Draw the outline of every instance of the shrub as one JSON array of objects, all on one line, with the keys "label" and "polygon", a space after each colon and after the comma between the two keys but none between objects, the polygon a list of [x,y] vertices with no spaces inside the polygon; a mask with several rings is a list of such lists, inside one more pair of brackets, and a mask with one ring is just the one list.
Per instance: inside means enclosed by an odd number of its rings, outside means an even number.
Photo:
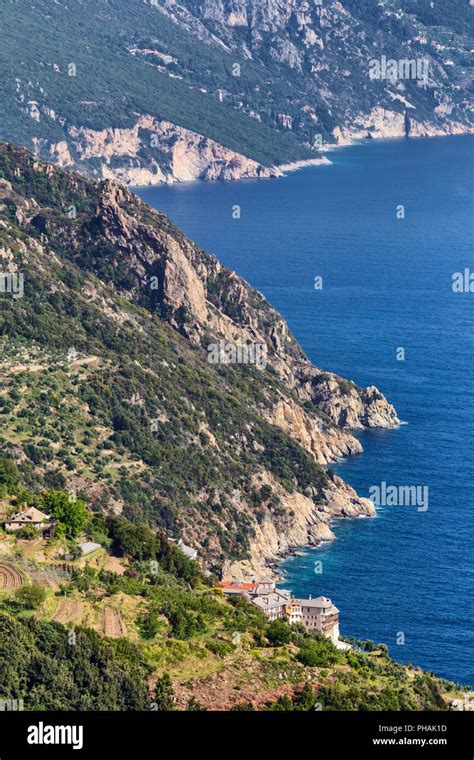
[{"label": "shrub", "polygon": [[32,525],[25,525],[18,529],[15,533],[16,538],[30,540],[35,538],[39,536],[39,530]]},{"label": "shrub", "polygon": [[35,609],[39,608],[46,598],[46,593],[43,587],[38,584],[30,584],[32,585],[22,587],[16,590],[15,595],[16,600],[23,606],[28,609]]},{"label": "shrub", "polygon": [[282,620],[276,620],[270,623],[266,631],[266,636],[269,642],[273,646],[281,646],[290,642],[292,634],[290,626]]},{"label": "shrub", "polygon": [[5,457],[0,457],[0,497],[4,497],[12,491],[18,483],[19,479],[19,473],[18,469],[14,463]]},{"label": "shrub", "polygon": [[165,674],[160,678],[159,678],[156,684],[154,696],[154,709],[157,711],[169,711],[173,710],[174,700],[174,692],[171,680],[169,674]]},{"label": "shrub", "polygon": [[219,656],[224,657],[235,649],[235,648],[231,643],[224,640],[216,640],[207,643],[206,646],[209,651]]},{"label": "shrub", "polygon": [[298,658],[301,663],[307,666],[316,666],[325,667],[342,662],[342,655],[329,640],[324,639],[320,641],[310,641],[299,651]]}]

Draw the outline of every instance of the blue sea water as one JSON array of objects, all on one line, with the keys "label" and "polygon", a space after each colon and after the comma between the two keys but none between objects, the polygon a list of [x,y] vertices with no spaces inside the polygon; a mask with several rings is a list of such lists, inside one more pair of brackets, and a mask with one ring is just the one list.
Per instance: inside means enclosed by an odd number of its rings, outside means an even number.
[{"label": "blue sea water", "polygon": [[[332,166],[305,169],[279,180],[187,184],[138,191],[143,200],[168,214],[189,236],[264,293],[285,318],[310,358],[319,366],[366,385],[377,385],[395,405],[400,418],[407,423],[392,431],[366,431],[359,436],[365,452],[337,464],[334,469],[366,497],[371,485],[428,485],[429,503],[426,513],[412,506],[381,506],[376,519],[342,520],[335,524],[336,541],[283,562],[284,586],[301,595],[328,594],[339,607],[342,633],[387,643],[394,659],[415,664],[465,684],[474,684],[474,474],[473,431],[474,293],[453,293],[452,274],[474,266],[472,253],[474,137],[464,136],[425,140],[370,141],[331,153]],[[323,574],[314,574],[315,560],[322,560]],[[323,290],[313,288],[316,276],[323,277]],[[241,220],[233,219],[233,206],[241,206]],[[397,348],[405,349],[405,361],[397,361]],[[397,219],[398,206],[405,206],[405,219]]]}]

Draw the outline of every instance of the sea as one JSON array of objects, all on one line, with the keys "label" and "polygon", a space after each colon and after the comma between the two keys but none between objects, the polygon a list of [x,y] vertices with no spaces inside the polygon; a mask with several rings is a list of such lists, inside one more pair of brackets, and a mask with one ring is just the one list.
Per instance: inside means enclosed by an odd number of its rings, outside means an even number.
[{"label": "sea", "polygon": [[164,212],[194,240],[261,291],[286,320],[310,359],[319,367],[337,373],[363,386],[376,385],[393,403],[403,424],[392,430],[368,430],[357,434],[365,452],[332,465],[334,469],[363,496],[380,496],[376,519],[338,520],[333,527],[337,540],[288,558],[281,564],[282,586],[301,596],[329,596],[339,609],[342,634],[388,644],[393,659],[423,667],[437,675],[467,685],[474,685],[474,302],[473,210],[474,135],[425,139],[369,140],[328,153],[332,165],[306,168],[279,179],[184,184],[135,190],[145,202]]}]

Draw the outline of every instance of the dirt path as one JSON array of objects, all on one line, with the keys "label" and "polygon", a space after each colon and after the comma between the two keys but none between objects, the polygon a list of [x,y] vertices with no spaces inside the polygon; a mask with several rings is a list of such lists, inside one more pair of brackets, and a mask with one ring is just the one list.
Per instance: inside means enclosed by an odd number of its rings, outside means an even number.
[{"label": "dirt path", "polygon": [[123,574],[127,568],[127,566],[124,560],[120,558],[109,555],[104,566],[104,570],[108,571],[113,572],[119,575],[123,575]]}]

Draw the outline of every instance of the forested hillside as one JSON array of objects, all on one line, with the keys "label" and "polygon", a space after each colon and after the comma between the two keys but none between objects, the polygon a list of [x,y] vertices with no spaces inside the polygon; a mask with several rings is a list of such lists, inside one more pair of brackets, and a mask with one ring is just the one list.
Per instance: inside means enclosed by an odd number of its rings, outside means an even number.
[{"label": "forested hillside", "polygon": [[[198,177],[209,179],[259,175],[276,165],[313,158],[326,146],[359,137],[445,134],[472,130],[472,71],[468,57],[472,48],[472,7],[464,0],[388,0],[382,4],[363,0],[298,0],[290,5],[272,0],[195,0],[143,2],[136,0],[82,0],[71,2],[5,0],[0,11],[4,42],[0,55],[0,86],[3,106],[0,118],[0,137],[35,149],[39,154],[97,177],[112,176],[138,185]],[[394,78],[371,79],[370,60],[382,58],[427,63],[422,77],[409,67]]]},{"label": "forested hillside", "polygon": [[[258,564],[285,551],[288,546],[330,536],[330,516],[373,514],[373,507],[322,465],[362,448],[347,428],[396,425],[396,412],[376,388],[364,389],[310,365],[283,320],[260,294],[185,237],[165,216],[150,209],[133,195],[108,181],[96,184],[38,161],[24,150],[5,145],[0,147],[1,195],[1,260],[4,272],[19,272],[24,280],[22,297],[4,291],[0,303],[2,402],[2,449],[13,454],[27,483],[70,488],[87,493],[97,507],[118,512],[135,521],[145,521],[191,539],[200,546],[212,565],[249,560]],[[258,346],[265,358],[264,365],[208,360],[220,340],[232,346]]]},{"label": "forested hillside", "polygon": [[[462,699],[461,688],[412,667],[395,664],[388,656],[387,647],[369,642],[353,642],[355,649],[343,653],[320,635],[279,620],[270,624],[260,610],[243,599],[226,599],[215,586],[213,577],[206,574],[162,534],[120,518],[89,512],[81,530],[100,547],[86,559],[61,562],[65,550],[74,551],[75,542],[58,531],[53,540],[45,541],[30,527],[14,535],[0,531],[0,573],[14,568],[20,587],[0,587],[0,690],[3,702],[18,710],[116,711],[225,710],[301,711],[318,710],[446,710],[453,699]],[[20,504],[49,504],[67,497],[67,493],[26,488],[13,462],[0,456],[0,510]],[[79,500],[70,506],[69,517],[76,511]],[[70,519],[62,517],[66,530]]]}]

